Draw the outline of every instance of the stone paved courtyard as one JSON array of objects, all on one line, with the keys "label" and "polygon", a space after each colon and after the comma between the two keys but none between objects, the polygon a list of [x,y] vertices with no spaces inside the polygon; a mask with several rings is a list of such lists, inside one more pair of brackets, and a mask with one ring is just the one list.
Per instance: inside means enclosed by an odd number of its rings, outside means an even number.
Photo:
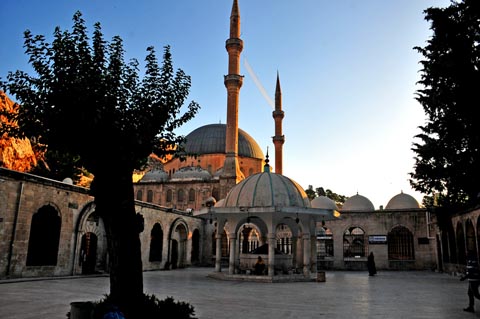
[{"label": "stone paved courtyard", "polygon": [[[480,301],[477,305],[478,312],[474,314],[467,313],[462,310],[467,304],[467,282],[460,282],[458,277],[427,271],[410,271],[406,272],[382,271],[375,277],[369,277],[366,272],[354,271],[326,271],[326,282],[278,283],[261,283],[222,281],[206,277],[214,270],[211,268],[190,268],[170,271],[144,272],[144,292],[157,295],[161,299],[171,296],[176,300],[189,302],[194,306],[196,316],[201,319],[229,319],[260,318],[265,319],[292,318],[426,318],[480,318]],[[9,318],[21,319],[34,318],[65,319],[70,307],[70,302],[94,300],[100,299],[109,289],[109,278],[104,276],[98,277],[76,277],[39,280],[20,280],[0,281],[0,318],[5,319]]]}]

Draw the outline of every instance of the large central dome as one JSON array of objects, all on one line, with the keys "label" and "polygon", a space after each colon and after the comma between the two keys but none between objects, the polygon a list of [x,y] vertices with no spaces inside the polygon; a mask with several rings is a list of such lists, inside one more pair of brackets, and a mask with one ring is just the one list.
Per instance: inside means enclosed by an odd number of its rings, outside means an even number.
[{"label": "large central dome", "polygon": [[[226,137],[226,124],[211,124],[200,127],[196,129],[186,136],[186,140],[185,149],[187,153],[200,155],[205,154],[212,154],[225,153]],[[260,159],[264,158],[263,152],[255,140],[251,136],[241,129],[238,130],[238,156],[247,157]]]}]

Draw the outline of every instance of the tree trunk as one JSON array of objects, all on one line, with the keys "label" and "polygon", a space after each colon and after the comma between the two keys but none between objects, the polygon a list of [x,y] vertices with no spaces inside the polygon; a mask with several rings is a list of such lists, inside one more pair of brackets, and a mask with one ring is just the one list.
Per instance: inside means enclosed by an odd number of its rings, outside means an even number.
[{"label": "tree trunk", "polygon": [[141,254],[141,246],[139,234],[142,230],[135,209],[132,175],[133,171],[123,170],[110,168],[108,172],[97,172],[92,183],[92,192],[95,198],[96,209],[104,221],[107,236],[110,271],[110,296],[115,304],[125,311],[136,308],[143,295],[143,280]]}]

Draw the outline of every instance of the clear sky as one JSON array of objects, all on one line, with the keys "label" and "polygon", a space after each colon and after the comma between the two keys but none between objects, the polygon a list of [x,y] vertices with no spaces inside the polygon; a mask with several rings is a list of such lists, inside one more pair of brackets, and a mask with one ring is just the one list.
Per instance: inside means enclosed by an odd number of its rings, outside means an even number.
[{"label": "clear sky", "polygon": [[[272,137],[274,133],[273,109],[254,81],[255,76],[273,101],[277,72],[280,76],[285,116],[282,129],[285,136],[283,174],[296,181],[305,189],[310,185],[331,190],[342,195],[351,196],[357,193],[370,199],[376,208],[386,205],[391,198],[402,191],[413,196],[420,202],[423,196],[410,188],[408,173],[413,171],[414,155],[411,149],[418,126],[426,123],[422,106],[414,100],[422,56],[414,50],[413,46],[424,46],[431,34],[430,25],[424,18],[423,10],[429,7],[446,7],[450,0],[296,0],[239,0],[241,20],[241,37],[244,42],[241,71],[245,78],[241,89],[239,126],[253,137],[265,153],[268,147],[272,164],[274,160]],[[143,64],[147,47],[153,45],[161,61],[163,47],[170,44],[175,69],[181,68],[193,79],[189,98],[202,105],[198,115],[177,132],[185,135],[201,125],[226,122],[226,91],[222,78],[227,72],[228,56],[224,46],[229,34],[229,18],[233,0],[180,0],[170,1],[148,0],[1,0],[0,5],[0,77],[5,78],[8,71],[22,70],[31,72],[23,47],[23,32],[28,29],[34,34],[44,34],[50,43],[55,26],[71,30],[73,14],[80,10],[90,33],[95,22],[100,22],[106,40],[117,34],[123,39],[127,58],[136,58]]]}]

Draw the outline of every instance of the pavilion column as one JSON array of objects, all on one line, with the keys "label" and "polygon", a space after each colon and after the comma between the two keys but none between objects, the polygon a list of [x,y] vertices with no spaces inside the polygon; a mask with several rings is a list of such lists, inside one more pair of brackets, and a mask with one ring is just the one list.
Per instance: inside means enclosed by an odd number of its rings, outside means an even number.
[{"label": "pavilion column", "polygon": [[221,272],[221,261],[222,255],[221,257],[222,247],[221,248],[222,240],[222,234],[221,234],[217,231],[215,238],[216,238],[216,251],[215,270],[217,272]]},{"label": "pavilion column", "polygon": [[303,248],[304,253],[303,260],[304,261],[303,270],[304,276],[310,276],[310,263],[311,255],[310,234],[308,233],[304,233],[306,234],[303,234]]},{"label": "pavilion column", "polygon": [[235,233],[231,233],[229,234],[230,246],[229,265],[229,274],[232,275],[235,273],[235,265],[237,254],[237,240],[236,235]]},{"label": "pavilion column", "polygon": [[275,233],[268,233],[268,276],[274,276],[274,271],[275,255],[276,235]]},{"label": "pavilion column", "polygon": [[297,236],[296,249],[296,268],[300,268],[303,267],[304,263],[303,256],[303,242],[302,237],[303,239],[303,234],[299,234],[298,238]]}]

